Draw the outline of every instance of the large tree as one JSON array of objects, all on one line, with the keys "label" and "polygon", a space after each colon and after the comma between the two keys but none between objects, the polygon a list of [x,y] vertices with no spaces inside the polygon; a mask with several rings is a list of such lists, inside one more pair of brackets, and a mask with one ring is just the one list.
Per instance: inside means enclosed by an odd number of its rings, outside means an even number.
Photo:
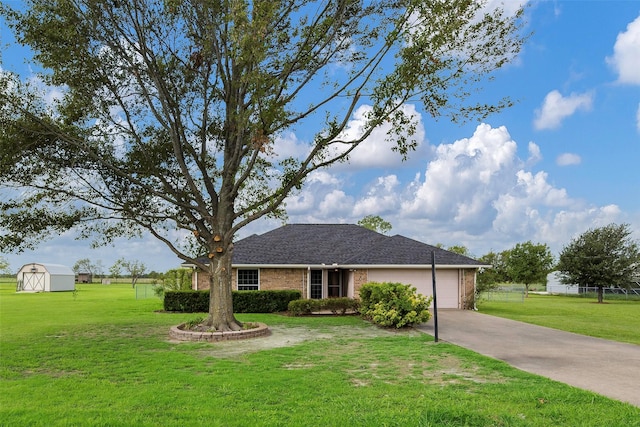
[{"label": "large tree", "polygon": [[561,251],[557,268],[563,283],[572,284],[597,288],[597,296],[599,304],[603,302],[603,291],[605,287],[627,287],[631,285],[633,279],[640,276],[640,249],[637,242],[631,238],[631,230],[628,224],[610,224],[603,227],[588,230],[573,240]]},{"label": "large tree", "polygon": [[363,227],[383,234],[387,234],[392,228],[392,225],[381,217],[377,215],[368,215],[359,220],[357,224]]},{"label": "large tree", "polygon": [[[285,198],[300,188],[309,173],[346,159],[379,125],[387,125],[396,150],[405,156],[417,145],[413,137],[416,122],[404,105],[409,102],[420,104],[430,115],[456,121],[482,118],[511,104],[508,98],[490,100],[476,95],[497,70],[517,55],[526,37],[521,33],[522,11],[513,16],[471,0],[288,1],[210,0],[138,0],[122,1],[74,0],[32,0],[20,11],[4,5],[1,12],[20,43],[30,46],[44,83],[58,88],[64,95],[52,104],[27,81],[4,71],[0,78],[0,158],[6,167],[0,168],[0,183],[5,193],[0,208],[1,245],[17,248],[30,247],[50,234],[75,229],[99,245],[119,236],[149,233],[165,243],[178,257],[210,272],[211,300],[207,324],[219,330],[240,329],[231,306],[231,264],[234,235],[244,226],[262,217],[283,215]],[[287,157],[276,147],[280,136],[299,129],[310,134],[305,155]],[[365,119],[357,134],[345,131],[355,109],[363,110]]]},{"label": "large tree", "polygon": [[547,274],[551,271],[554,261],[553,256],[549,248],[546,244],[535,244],[529,241],[523,243],[519,243],[513,248],[508,251],[506,262],[506,272],[511,281],[525,285],[525,296],[528,297],[529,287],[532,283],[546,283]]}]

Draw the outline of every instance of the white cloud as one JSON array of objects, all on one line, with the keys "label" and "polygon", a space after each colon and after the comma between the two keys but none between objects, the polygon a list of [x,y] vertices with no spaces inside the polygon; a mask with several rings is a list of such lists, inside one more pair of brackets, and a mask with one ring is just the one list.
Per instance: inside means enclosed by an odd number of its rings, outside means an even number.
[{"label": "white cloud", "polygon": [[315,183],[319,184],[324,185],[336,186],[341,184],[343,182],[339,178],[325,170],[318,170],[311,173],[306,181],[311,184]]},{"label": "white cloud", "polygon": [[331,216],[337,216],[337,217],[350,215],[353,204],[353,198],[347,195],[344,191],[335,189],[326,194],[321,202],[320,202],[317,214],[324,217]]},{"label": "white cloud", "polygon": [[382,215],[389,212],[393,212],[401,202],[401,196],[398,190],[400,183],[396,175],[390,175],[388,176],[378,177],[374,185],[370,188],[365,197],[357,201],[353,209],[353,215],[357,217],[363,217],[367,215]]},{"label": "white cloud", "polygon": [[493,229],[508,234],[524,237],[528,235],[535,235],[536,231],[544,220],[545,212],[552,208],[569,206],[572,202],[564,189],[558,189],[550,185],[547,181],[547,175],[544,171],[534,174],[521,170],[516,173],[516,181],[515,186],[505,193],[500,195],[493,203],[497,213],[493,223]]},{"label": "white cloud", "polygon": [[572,153],[564,153],[559,155],[556,159],[556,164],[560,166],[563,166],[576,165],[580,164],[582,160],[580,156],[576,154]]},{"label": "white cloud", "polygon": [[558,251],[576,237],[580,234],[591,228],[600,227],[612,223],[619,222],[622,215],[620,208],[616,205],[606,205],[601,207],[592,206],[570,209],[566,209],[555,212],[545,221],[539,221],[535,236],[535,240],[547,243],[553,250]]},{"label": "white cloud", "polygon": [[[387,122],[374,130],[367,139],[350,153],[348,164],[338,164],[333,168],[385,168],[403,166],[402,155],[391,150],[398,144],[395,139],[390,139],[387,134],[391,128],[391,123]],[[364,104],[355,111],[352,118],[348,123],[341,137],[347,141],[359,138],[365,130],[367,114],[372,111],[372,107]],[[421,116],[414,105],[407,104],[402,107],[403,112],[409,117],[413,118],[417,130],[412,137],[418,144],[416,151],[420,152],[424,149],[425,132]],[[415,153],[411,153],[410,158],[420,157]]]},{"label": "white cloud", "polygon": [[436,158],[428,163],[423,183],[418,176],[411,185],[409,198],[403,203],[403,210],[411,217],[426,216],[435,221],[448,221],[467,228],[472,232],[485,231],[490,225],[495,213],[491,203],[500,193],[506,191],[509,186],[509,179],[522,164],[516,155],[517,147],[505,127],[494,128],[482,123],[470,138],[461,139],[451,144],[442,144],[436,148]]},{"label": "white cloud", "polygon": [[283,159],[291,157],[298,159],[306,157],[310,150],[310,145],[299,140],[295,134],[291,132],[289,132],[278,136],[275,140],[273,152],[275,157],[279,159]]},{"label": "white cloud", "polygon": [[567,97],[563,97],[558,90],[553,90],[547,94],[540,109],[536,110],[535,115],[534,126],[537,130],[558,128],[561,124],[562,120],[572,115],[578,110],[589,111],[592,105],[593,97],[592,93],[576,94],[572,94]]},{"label": "white cloud", "polygon": [[[392,150],[397,145],[397,139],[390,138],[387,134],[391,128],[391,123],[387,122],[377,128],[350,153],[348,162],[342,163],[336,163],[331,166],[331,170],[335,171],[346,170],[380,168],[392,168],[403,167],[409,164],[415,164],[416,158],[424,157],[429,148],[426,142],[424,127],[422,121],[422,117],[417,111],[415,106],[407,104],[402,107],[403,112],[414,119],[415,132],[411,139],[415,140],[417,144],[416,150],[409,153],[408,160],[404,162],[402,155]],[[290,132],[276,137],[272,156],[276,159],[291,157],[298,159],[303,159],[310,153],[311,143],[300,141],[294,133]],[[367,120],[366,116],[373,108],[368,105],[362,105],[356,109],[338,140],[352,141],[361,137],[365,129]],[[348,145],[335,144],[329,150],[330,156],[337,156],[346,149]],[[408,136],[405,131],[404,136]]]},{"label": "white cloud", "polygon": [[621,83],[636,84],[640,84],[640,47],[640,16],[627,25],[626,31],[618,34],[614,47],[614,51],[613,56],[606,58],[607,63],[611,65],[618,74],[618,81]]},{"label": "white cloud", "polygon": [[541,152],[541,151],[539,146],[533,142],[529,142],[528,146],[529,158],[527,159],[527,163],[528,165],[532,165],[538,162],[543,159]]}]

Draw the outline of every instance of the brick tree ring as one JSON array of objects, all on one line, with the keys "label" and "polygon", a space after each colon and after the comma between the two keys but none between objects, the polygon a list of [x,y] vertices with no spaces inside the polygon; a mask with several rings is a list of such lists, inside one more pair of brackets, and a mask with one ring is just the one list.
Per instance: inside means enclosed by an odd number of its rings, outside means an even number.
[{"label": "brick tree ring", "polygon": [[212,342],[234,340],[240,340],[260,337],[270,335],[270,330],[266,324],[255,322],[247,322],[257,326],[252,328],[238,331],[218,331],[208,332],[187,330],[183,329],[185,323],[171,327],[169,334],[171,338],[181,341],[208,342]]}]

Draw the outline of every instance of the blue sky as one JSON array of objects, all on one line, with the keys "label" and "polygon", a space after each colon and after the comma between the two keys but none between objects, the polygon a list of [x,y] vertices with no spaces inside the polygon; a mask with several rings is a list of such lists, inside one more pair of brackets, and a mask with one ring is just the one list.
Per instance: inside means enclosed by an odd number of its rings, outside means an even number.
[{"label": "blue sky", "polygon": [[[527,14],[528,29],[534,33],[515,62],[500,70],[482,94],[493,100],[507,95],[517,101],[515,106],[482,121],[457,125],[421,116],[420,146],[407,162],[389,152],[381,132],[373,135],[355,152],[349,165],[339,165],[312,175],[301,192],[287,200],[288,223],[354,223],[368,214],[379,215],[392,224],[391,234],[401,234],[430,244],[465,245],[478,257],[491,250],[500,251],[527,240],[548,244],[555,255],[574,237],[588,229],[613,222],[630,224],[636,238],[640,239],[640,23],[640,1],[545,1],[529,3]],[[120,256],[142,260],[150,270],[164,271],[180,263],[161,243],[148,239],[118,242],[117,246],[91,250],[87,241],[75,241],[71,233],[42,244],[37,251],[5,255],[14,270],[32,261],[72,264],[79,258],[99,259],[107,269]],[[1,68],[28,73],[23,65],[24,50],[3,48]],[[294,153],[306,150],[304,136],[290,133],[277,140],[276,151]],[[264,232],[279,226],[281,222],[263,220],[246,227],[239,237]],[[4,26],[0,33],[3,45],[12,39]],[[519,1],[507,1],[506,8],[517,8]],[[407,104],[406,108],[420,113],[419,106]],[[350,125],[357,126],[357,111]]]}]

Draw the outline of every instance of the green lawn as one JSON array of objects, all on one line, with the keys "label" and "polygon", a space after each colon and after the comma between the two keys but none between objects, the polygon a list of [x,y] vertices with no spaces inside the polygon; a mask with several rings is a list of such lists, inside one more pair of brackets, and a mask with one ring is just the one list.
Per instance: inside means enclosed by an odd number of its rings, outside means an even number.
[{"label": "green lawn", "polygon": [[576,296],[562,296],[530,294],[523,302],[482,301],[479,305],[479,311],[484,313],[581,334],[640,345],[640,301],[617,299],[605,300],[605,304],[598,304],[595,299]]},{"label": "green lawn", "polygon": [[0,284],[0,426],[100,425],[105,426],[512,426],[640,426],[640,409],[514,369],[503,363],[445,343],[434,344],[432,337],[411,330],[398,332],[381,330],[353,316],[341,317],[292,318],[278,315],[240,315],[241,320],[263,321],[285,336],[291,330],[308,338],[283,347],[232,354],[230,344],[180,343],[168,341],[168,327],[195,317],[195,315],[158,313],[162,303],[155,298],[137,300],[129,285],[79,285],[77,292],[37,294],[15,294],[15,284]]}]

